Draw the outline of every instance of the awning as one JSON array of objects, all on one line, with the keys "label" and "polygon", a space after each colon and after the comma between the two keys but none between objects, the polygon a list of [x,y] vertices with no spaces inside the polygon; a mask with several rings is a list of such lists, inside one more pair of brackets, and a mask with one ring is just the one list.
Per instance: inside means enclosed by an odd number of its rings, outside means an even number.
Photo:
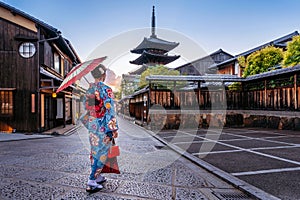
[{"label": "awning", "polygon": [[40,73],[45,75],[51,78],[53,78],[60,81],[62,81],[64,80],[54,75],[47,71],[42,67],[40,67]]},{"label": "awning", "polygon": [[1,91],[11,91],[16,90],[16,88],[0,88]]}]

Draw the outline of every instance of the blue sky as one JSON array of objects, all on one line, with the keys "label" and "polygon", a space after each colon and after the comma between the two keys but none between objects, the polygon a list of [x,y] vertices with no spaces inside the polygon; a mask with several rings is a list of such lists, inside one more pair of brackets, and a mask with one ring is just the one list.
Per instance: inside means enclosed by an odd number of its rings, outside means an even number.
[{"label": "blue sky", "polygon": [[[38,0],[2,0],[2,1],[35,17],[45,22],[61,31],[63,36],[70,41],[83,61],[87,58],[94,49],[101,44],[111,38],[121,33],[136,29],[149,27],[151,18],[152,6],[155,5],[156,9],[156,27],[177,31],[193,40],[207,52],[211,53],[221,48],[231,54],[235,55],[282,36],[300,30],[300,0],[104,0],[46,0],[42,1]],[[137,38],[139,42],[144,38]],[[161,38],[168,40],[168,38]]]}]

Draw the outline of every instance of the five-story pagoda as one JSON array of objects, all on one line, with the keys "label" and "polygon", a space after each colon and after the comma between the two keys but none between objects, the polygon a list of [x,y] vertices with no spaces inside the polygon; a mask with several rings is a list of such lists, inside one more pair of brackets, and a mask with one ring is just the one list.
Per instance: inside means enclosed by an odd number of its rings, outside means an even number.
[{"label": "five-story pagoda", "polygon": [[153,6],[152,14],[151,33],[150,37],[148,38],[145,37],[144,39],[135,49],[131,50],[131,53],[141,54],[138,58],[132,61],[129,62],[132,64],[141,65],[141,67],[134,71],[130,72],[130,74],[140,74],[148,68],[148,66],[152,66],[161,64],[165,65],[174,61],[180,57],[179,55],[168,55],[169,50],[170,51],[179,45],[179,43],[166,41],[161,39],[156,36],[155,15],[155,7]]}]

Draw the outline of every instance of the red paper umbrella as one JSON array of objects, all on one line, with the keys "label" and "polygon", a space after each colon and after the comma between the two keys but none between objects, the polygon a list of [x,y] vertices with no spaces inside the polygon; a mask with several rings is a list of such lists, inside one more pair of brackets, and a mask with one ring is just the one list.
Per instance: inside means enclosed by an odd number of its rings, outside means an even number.
[{"label": "red paper umbrella", "polygon": [[106,59],[106,57],[103,57],[99,58],[91,60],[81,63],[76,66],[69,72],[64,80],[56,91],[56,93],[60,92],[61,91],[75,82],[80,79],[88,73],[94,69],[102,62]]}]

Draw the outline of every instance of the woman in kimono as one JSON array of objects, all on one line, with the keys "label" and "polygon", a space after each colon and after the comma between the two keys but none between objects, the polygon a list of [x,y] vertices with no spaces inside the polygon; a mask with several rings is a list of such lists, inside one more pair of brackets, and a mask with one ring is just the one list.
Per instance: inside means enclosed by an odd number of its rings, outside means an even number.
[{"label": "woman in kimono", "polygon": [[106,69],[104,65],[100,64],[91,73],[95,80],[95,82],[91,83],[83,99],[83,103],[86,113],[81,117],[81,121],[88,130],[89,132],[89,138],[91,149],[90,155],[91,165],[91,171],[87,185],[87,191],[90,192],[101,189],[103,188],[102,183],[106,181],[105,177],[101,176],[100,174],[103,168],[107,158],[108,151],[111,145],[112,138],[118,138],[118,126],[117,121],[115,115],[114,102],[113,100],[114,96],[111,88],[103,83],[106,77]]}]

